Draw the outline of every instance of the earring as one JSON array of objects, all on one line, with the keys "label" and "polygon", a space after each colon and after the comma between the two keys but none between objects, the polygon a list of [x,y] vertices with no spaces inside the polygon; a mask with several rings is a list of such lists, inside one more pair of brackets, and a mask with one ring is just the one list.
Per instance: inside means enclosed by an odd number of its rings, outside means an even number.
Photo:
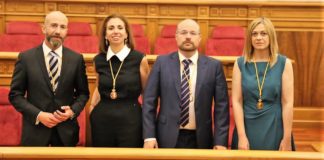
[{"label": "earring", "polygon": [[109,42],[106,38],[105,41],[106,46],[110,45],[109,44]]},{"label": "earring", "polygon": [[126,39],[128,38],[124,39],[124,44],[127,44],[128,43],[128,39]]}]

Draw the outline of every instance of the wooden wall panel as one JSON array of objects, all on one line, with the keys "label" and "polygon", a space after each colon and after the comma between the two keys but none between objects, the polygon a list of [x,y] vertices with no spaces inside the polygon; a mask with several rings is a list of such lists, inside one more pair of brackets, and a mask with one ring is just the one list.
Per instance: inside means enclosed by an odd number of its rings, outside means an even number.
[{"label": "wooden wall panel", "polygon": [[[317,79],[315,79],[315,86],[314,91],[310,91],[313,92],[314,98],[312,100],[312,104],[316,105],[320,105],[324,106],[324,87],[324,56],[323,54],[318,58],[322,61],[319,64],[318,70],[316,71],[317,73]],[[323,45],[324,47],[323,39],[322,42],[319,52],[323,53],[324,52]],[[324,114],[321,116],[324,117]],[[323,35],[322,38],[324,37]]]},{"label": "wooden wall panel", "polygon": [[189,17],[193,18],[197,16],[197,8],[196,6],[184,5],[161,5],[159,11],[160,9],[160,16],[166,16],[183,17]]},{"label": "wooden wall panel", "polygon": [[278,32],[278,40],[280,52],[286,55],[290,58],[295,60],[294,68],[295,90],[295,104],[305,104],[313,106],[324,106],[323,95],[324,91],[319,89],[324,86],[324,76],[323,71],[324,57],[324,52],[323,47],[324,42],[323,40],[324,36],[324,32]]},{"label": "wooden wall panel", "polygon": [[1,61],[0,64],[0,75],[5,75],[9,76],[12,75],[14,68],[15,64],[14,66],[15,62],[13,61]]},{"label": "wooden wall panel", "polygon": [[260,12],[261,8],[248,8],[248,17],[253,18],[259,17],[260,16]]},{"label": "wooden wall panel", "polygon": [[0,34],[1,36],[4,32],[5,34],[5,26],[4,28],[5,24],[4,16],[1,16],[0,14]]},{"label": "wooden wall panel", "polygon": [[209,14],[209,6],[199,6],[198,9],[198,17],[203,17],[208,18]]},{"label": "wooden wall panel", "polygon": [[210,9],[210,17],[213,18],[246,18],[247,16],[247,8],[245,7],[237,6],[233,7],[223,6],[211,6]]},{"label": "wooden wall panel", "polygon": [[22,12],[39,13],[44,13],[45,9],[44,4],[43,2],[39,2],[35,1],[36,2],[31,2],[13,1],[6,1],[5,6],[5,12],[12,13]]},{"label": "wooden wall panel", "polygon": [[46,13],[57,10],[57,3],[49,2],[45,2],[45,11]]},{"label": "wooden wall panel", "polygon": [[[0,15],[0,35],[1,35],[5,32],[5,28],[4,25],[5,27],[5,22],[4,18],[5,16],[1,14]],[[3,0],[0,0],[0,13],[3,13],[5,8],[5,5],[3,4],[5,4]]]},{"label": "wooden wall panel", "polygon": [[296,26],[296,22],[287,21],[283,20],[281,21],[277,21],[273,20],[273,22],[278,32],[279,31],[317,31],[321,30],[324,31],[322,26],[320,25],[323,25],[323,22],[302,22],[298,23],[298,28],[294,27]]},{"label": "wooden wall panel", "polygon": [[[240,17],[239,15],[243,16],[242,15],[242,13],[239,14],[239,10],[240,8],[235,7],[231,8],[223,7],[225,8],[221,8],[220,7],[219,12],[220,17]],[[244,17],[244,14],[243,15]]]},{"label": "wooden wall panel", "polygon": [[4,7],[5,9],[4,2],[3,0],[0,0],[0,12],[4,12]]},{"label": "wooden wall panel", "polygon": [[112,4],[110,5],[109,6],[109,12],[110,14],[117,13],[121,14],[125,16],[135,16],[135,17],[139,16],[143,16],[147,15],[147,9],[146,5],[142,4]]},{"label": "wooden wall panel", "polygon": [[11,59],[1,58],[0,65],[0,80],[1,78],[0,82],[0,86],[9,87],[11,82],[11,75],[13,74],[15,63],[15,61],[14,61],[10,58]]},{"label": "wooden wall panel", "polygon": [[320,19],[322,16],[322,9],[319,7],[278,7],[266,7],[261,10],[263,10],[262,13],[265,12],[269,14],[264,14],[267,16],[273,18],[300,19]]},{"label": "wooden wall panel", "polygon": [[58,5],[58,10],[59,10],[65,13],[70,14],[96,14],[96,7],[98,7],[94,4],[88,3],[61,3],[59,4]]},{"label": "wooden wall panel", "polygon": [[[4,17],[5,19],[5,24],[8,22],[15,21],[30,21],[35,22],[44,23],[44,16],[40,15],[36,15],[31,17],[30,15],[9,15]],[[4,27],[5,30],[5,25]]]}]

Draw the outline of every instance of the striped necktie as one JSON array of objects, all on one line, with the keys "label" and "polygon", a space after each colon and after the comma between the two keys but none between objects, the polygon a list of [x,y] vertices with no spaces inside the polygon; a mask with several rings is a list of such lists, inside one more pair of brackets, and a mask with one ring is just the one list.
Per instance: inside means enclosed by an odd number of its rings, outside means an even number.
[{"label": "striped necktie", "polygon": [[186,126],[189,122],[189,106],[191,93],[190,90],[190,83],[189,85],[190,79],[190,72],[189,65],[193,62],[189,59],[186,59],[182,61],[182,62],[184,66],[183,73],[182,71],[181,88],[181,103],[180,107],[181,109],[180,120],[180,124],[182,127]]},{"label": "striped necktie", "polygon": [[49,54],[50,59],[49,62],[49,78],[52,86],[52,90],[55,91],[58,85],[59,76],[59,72],[57,71],[59,71],[58,58],[58,54],[53,51],[49,52]]}]

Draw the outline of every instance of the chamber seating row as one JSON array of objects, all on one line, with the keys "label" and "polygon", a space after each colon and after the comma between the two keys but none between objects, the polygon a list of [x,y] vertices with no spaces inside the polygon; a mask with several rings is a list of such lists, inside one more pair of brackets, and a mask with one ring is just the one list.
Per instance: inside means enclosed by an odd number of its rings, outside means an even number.
[{"label": "chamber seating row", "polygon": [[5,34],[0,36],[0,51],[7,51],[18,52],[31,48],[35,47],[37,45],[41,44],[44,38],[44,36],[42,33],[41,28],[38,23],[32,22],[10,22],[6,24],[6,30]]},{"label": "chamber seating row", "polygon": [[[238,56],[242,55],[243,48],[244,44],[244,28],[237,26],[218,26],[213,28],[212,32],[211,37],[207,39],[206,47],[205,50],[205,54],[211,56]],[[159,54],[157,55],[165,54],[169,53],[173,51],[177,51],[177,44],[175,39],[175,35],[177,27],[176,25],[166,25],[162,28],[160,36],[157,39],[155,43],[154,54]],[[201,48],[198,49],[201,51]]]},{"label": "chamber seating row", "polygon": [[[32,48],[40,44],[44,38],[40,25],[35,22],[16,21],[6,23],[6,33],[0,36],[0,51],[18,52]],[[217,26],[213,28],[212,33],[206,44],[205,52],[206,55],[219,56],[234,56],[241,55],[243,49],[244,37],[244,28],[237,26]],[[98,53],[98,37],[93,33],[89,23],[81,22],[70,22],[68,26],[68,35],[64,42],[64,45],[80,53]],[[165,25],[162,29],[160,34],[155,41],[153,54],[157,54],[159,55],[177,51],[177,46],[175,38],[176,29],[177,25]],[[131,27],[135,43],[135,49],[146,54],[151,54],[149,39],[145,35],[143,26],[139,24],[131,24]]]},{"label": "chamber seating row", "polygon": [[[42,43],[44,39],[44,35],[42,32],[41,26],[35,22],[28,22],[21,21],[17,22],[10,22],[6,24],[6,33],[0,36],[0,51],[18,52],[26,50],[34,47]],[[69,22],[69,27],[67,35],[68,35],[64,42],[66,46],[76,51],[84,53],[97,53],[98,49],[98,40],[97,36],[93,35],[90,24],[81,22]]]}]

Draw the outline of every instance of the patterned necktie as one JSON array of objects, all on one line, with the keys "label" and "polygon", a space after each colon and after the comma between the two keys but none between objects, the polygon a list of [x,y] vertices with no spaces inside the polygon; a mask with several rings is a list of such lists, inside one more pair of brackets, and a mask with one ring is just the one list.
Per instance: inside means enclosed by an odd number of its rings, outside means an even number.
[{"label": "patterned necktie", "polygon": [[52,50],[49,54],[50,58],[49,63],[49,77],[52,87],[53,91],[55,91],[58,85],[59,75],[59,71],[58,73],[59,68],[58,61],[58,57],[57,53],[56,53],[53,51]]},{"label": "patterned necktie", "polygon": [[182,71],[181,88],[181,103],[180,107],[181,109],[180,120],[180,124],[182,127],[186,126],[189,122],[189,109],[190,97],[191,95],[189,81],[190,83],[190,75],[189,77],[190,71],[189,67],[190,63],[192,63],[190,59],[186,59],[182,61],[182,62],[184,66],[183,73]]}]

